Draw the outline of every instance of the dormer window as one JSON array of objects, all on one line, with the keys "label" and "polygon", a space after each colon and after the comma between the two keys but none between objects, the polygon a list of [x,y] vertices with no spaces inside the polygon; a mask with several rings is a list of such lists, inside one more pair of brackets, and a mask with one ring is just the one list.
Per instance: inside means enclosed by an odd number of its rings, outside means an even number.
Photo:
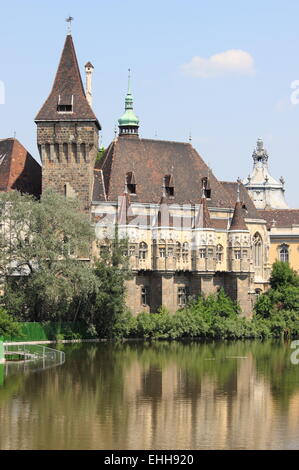
[{"label": "dormer window", "polygon": [[57,111],[60,112],[72,112],[72,105],[58,105],[57,107]]},{"label": "dormer window", "polygon": [[202,183],[202,187],[204,195],[206,199],[211,199],[211,192],[210,181],[208,177],[204,177],[201,179]]},{"label": "dormer window", "polygon": [[136,185],[135,176],[133,172],[128,172],[126,176],[126,180],[127,190],[129,194],[135,195],[136,193]]},{"label": "dormer window", "polygon": [[73,95],[69,96],[63,96],[59,95],[58,98],[57,108],[57,112],[66,113],[72,113],[73,111]]},{"label": "dormer window", "polygon": [[173,198],[174,196],[174,179],[172,174],[168,175],[165,175],[164,180],[165,191],[167,196]]}]

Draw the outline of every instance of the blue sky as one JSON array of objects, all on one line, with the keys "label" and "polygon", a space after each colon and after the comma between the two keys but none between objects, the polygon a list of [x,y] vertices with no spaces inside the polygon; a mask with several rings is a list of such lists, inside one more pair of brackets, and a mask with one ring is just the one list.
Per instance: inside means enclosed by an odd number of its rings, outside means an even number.
[{"label": "blue sky", "polygon": [[5,103],[0,105],[0,138],[16,136],[37,160],[35,115],[50,92],[64,42],[67,28],[64,20],[69,14],[74,17],[72,33],[82,74],[84,65],[89,59],[94,65],[93,91],[94,109],[102,126],[102,142],[107,147],[114,135],[114,126],[123,111],[127,82],[127,68],[132,68],[132,86],[135,110],[140,119],[141,137],[180,141],[187,141],[191,130],[193,144],[220,180],[236,180],[237,176],[246,177],[252,168],[252,152],[258,137],[263,138],[270,157],[270,173],[277,178],[285,176],[287,201],[291,207],[299,207],[298,181],[299,133],[299,104],[291,104],[291,83],[299,78],[299,0],[225,0],[153,0],[149,2],[132,0],[51,0],[11,0],[7,2],[0,1],[1,13],[0,49],[1,59],[0,80],[5,86]]}]

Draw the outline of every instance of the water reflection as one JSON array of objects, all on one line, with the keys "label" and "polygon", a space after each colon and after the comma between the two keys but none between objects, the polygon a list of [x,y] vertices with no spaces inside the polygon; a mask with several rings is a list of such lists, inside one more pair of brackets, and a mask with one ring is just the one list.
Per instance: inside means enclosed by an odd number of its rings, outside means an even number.
[{"label": "water reflection", "polygon": [[0,374],[0,422],[1,426],[0,449],[258,449],[299,448],[299,367],[290,363],[291,348],[288,343],[270,342],[263,343],[255,342],[219,343],[200,344],[196,343],[163,343],[147,344],[138,342],[121,344],[78,344],[65,347],[66,361],[63,366],[38,373],[5,377],[2,387]]}]

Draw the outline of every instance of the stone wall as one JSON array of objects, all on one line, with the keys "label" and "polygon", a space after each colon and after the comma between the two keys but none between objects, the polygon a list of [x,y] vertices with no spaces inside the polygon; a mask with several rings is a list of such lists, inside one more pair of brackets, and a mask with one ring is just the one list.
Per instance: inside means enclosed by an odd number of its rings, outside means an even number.
[{"label": "stone wall", "polygon": [[98,149],[98,130],[95,123],[91,122],[61,122],[57,123],[49,122],[39,122],[37,125],[37,141],[42,163],[42,191],[49,187],[53,188],[62,195],[78,198],[84,210],[89,210],[92,198],[93,176],[94,165]]}]

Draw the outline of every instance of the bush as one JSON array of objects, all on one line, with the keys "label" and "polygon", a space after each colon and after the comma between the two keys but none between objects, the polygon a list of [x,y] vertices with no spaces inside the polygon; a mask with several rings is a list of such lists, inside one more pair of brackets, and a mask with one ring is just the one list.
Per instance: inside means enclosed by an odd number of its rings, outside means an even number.
[{"label": "bush", "polygon": [[0,336],[6,337],[7,338],[9,337],[22,336],[21,328],[20,325],[13,320],[12,316],[9,315],[4,308],[0,307]]}]

